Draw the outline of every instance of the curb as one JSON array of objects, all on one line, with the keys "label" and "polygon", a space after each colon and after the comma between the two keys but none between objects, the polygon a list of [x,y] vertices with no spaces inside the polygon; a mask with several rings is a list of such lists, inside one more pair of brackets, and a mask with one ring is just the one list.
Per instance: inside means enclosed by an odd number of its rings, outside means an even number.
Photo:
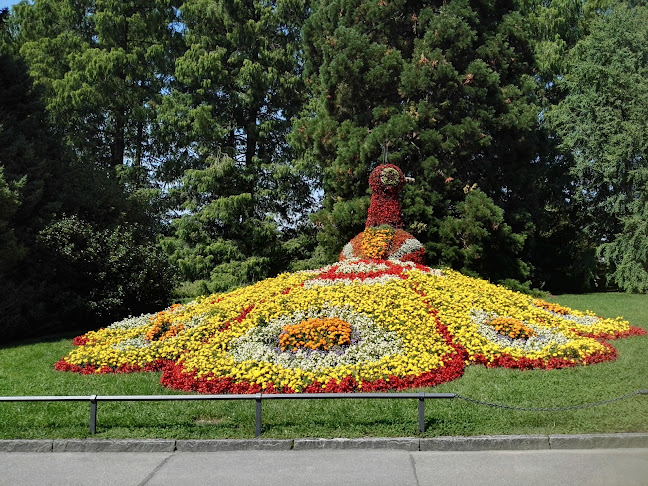
[{"label": "curb", "polygon": [[349,439],[345,438],[325,439],[308,438],[300,439],[225,439],[201,440],[147,439],[143,440],[131,439],[121,440],[81,439],[29,440],[25,439],[9,440],[0,440],[0,452],[164,452],[168,453],[181,452],[206,452],[260,450],[280,451],[303,450],[402,450],[414,452],[421,451],[502,451],[582,449],[637,448],[648,448],[648,433],[609,434],[498,436],[415,438],[369,438]]}]

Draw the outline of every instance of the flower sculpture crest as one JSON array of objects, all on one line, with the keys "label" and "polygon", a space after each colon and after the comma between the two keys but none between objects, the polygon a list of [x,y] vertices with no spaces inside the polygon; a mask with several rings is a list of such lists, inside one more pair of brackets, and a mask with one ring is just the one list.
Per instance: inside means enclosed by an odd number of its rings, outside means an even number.
[{"label": "flower sculpture crest", "polygon": [[370,205],[365,227],[367,228],[388,225],[394,228],[402,228],[403,226],[400,204],[398,197],[399,193],[405,182],[405,178],[400,168],[392,164],[383,164],[375,168],[371,173],[369,179],[369,184],[372,191]]},{"label": "flower sculpture crest", "polygon": [[371,174],[372,199],[365,230],[344,247],[339,262],[320,269],[283,274],[228,293],[203,296],[185,305],[177,304],[154,315],[127,318],[98,331],[91,331],[72,340],[77,347],[55,365],[57,370],[83,373],[119,373],[162,370],[161,384],[176,389],[206,393],[341,392],[386,390],[431,386],[461,377],[466,364],[519,368],[563,368],[615,359],[618,353],[609,340],[647,333],[620,318],[604,318],[536,299],[451,270],[438,270],[422,265],[423,245],[403,230],[398,193],[405,181],[402,171],[393,165],[380,165]]}]

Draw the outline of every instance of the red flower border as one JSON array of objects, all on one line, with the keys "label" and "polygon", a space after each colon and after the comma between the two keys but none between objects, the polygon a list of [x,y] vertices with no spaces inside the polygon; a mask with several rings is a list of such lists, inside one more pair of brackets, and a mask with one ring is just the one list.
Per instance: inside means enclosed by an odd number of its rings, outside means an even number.
[{"label": "red flower border", "polygon": [[[457,379],[462,376],[464,371],[466,354],[462,347],[454,342],[446,327],[441,324],[437,317],[436,322],[438,331],[443,335],[445,341],[454,348],[454,352],[444,357],[442,367],[421,374],[399,377],[392,375],[385,379],[357,382],[353,377],[348,376],[338,382],[332,379],[325,383],[315,381],[304,388],[300,393],[337,393],[400,390],[412,388],[430,387]],[[182,363],[169,362],[164,366],[160,384],[173,389],[211,394],[250,394],[262,392],[267,393],[296,393],[290,388],[277,389],[273,383],[268,384],[265,388],[258,384],[246,381],[236,382],[231,377],[215,377],[211,375],[196,377],[196,370],[189,371],[184,368]]]},{"label": "red flower border", "polygon": [[625,331],[619,331],[612,333],[597,334],[591,333],[579,332],[574,329],[572,330],[576,332],[581,336],[596,339],[615,340],[633,336],[640,336],[647,335],[648,333],[645,329],[631,325],[629,329]]}]

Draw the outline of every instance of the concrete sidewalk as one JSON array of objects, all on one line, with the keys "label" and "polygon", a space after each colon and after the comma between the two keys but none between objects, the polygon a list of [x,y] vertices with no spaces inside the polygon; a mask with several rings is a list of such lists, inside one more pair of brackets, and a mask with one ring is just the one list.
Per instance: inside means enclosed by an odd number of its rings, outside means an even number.
[{"label": "concrete sidewalk", "polygon": [[204,440],[0,440],[0,486],[33,485],[184,485],[218,484],[223,485],[380,485],[493,485],[648,486],[648,434],[592,434],[594,435],[501,436],[418,438]]},{"label": "concrete sidewalk", "polygon": [[0,486],[36,485],[150,486],[161,485],[262,485],[273,486],[302,485],[378,485],[419,486],[482,485],[505,486],[509,485],[630,486],[648,486],[648,448],[582,450],[558,449],[503,451],[409,451],[395,449],[301,450],[280,451],[272,450],[251,450],[208,452],[106,452],[102,453],[78,452],[56,453],[22,452],[0,452]]}]

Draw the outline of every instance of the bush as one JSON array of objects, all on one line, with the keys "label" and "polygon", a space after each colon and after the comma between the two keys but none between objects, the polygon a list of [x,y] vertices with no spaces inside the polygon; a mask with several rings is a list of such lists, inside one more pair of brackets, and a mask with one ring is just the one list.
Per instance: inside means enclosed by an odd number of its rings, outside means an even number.
[{"label": "bush", "polygon": [[173,274],[161,250],[140,236],[137,227],[119,226],[108,229],[99,229],[76,216],[63,218],[50,225],[40,233],[39,241],[54,266],[53,270],[65,296],[65,300],[59,303],[64,315],[91,320],[93,327],[130,314],[136,315],[163,307],[168,304],[174,284]]}]

